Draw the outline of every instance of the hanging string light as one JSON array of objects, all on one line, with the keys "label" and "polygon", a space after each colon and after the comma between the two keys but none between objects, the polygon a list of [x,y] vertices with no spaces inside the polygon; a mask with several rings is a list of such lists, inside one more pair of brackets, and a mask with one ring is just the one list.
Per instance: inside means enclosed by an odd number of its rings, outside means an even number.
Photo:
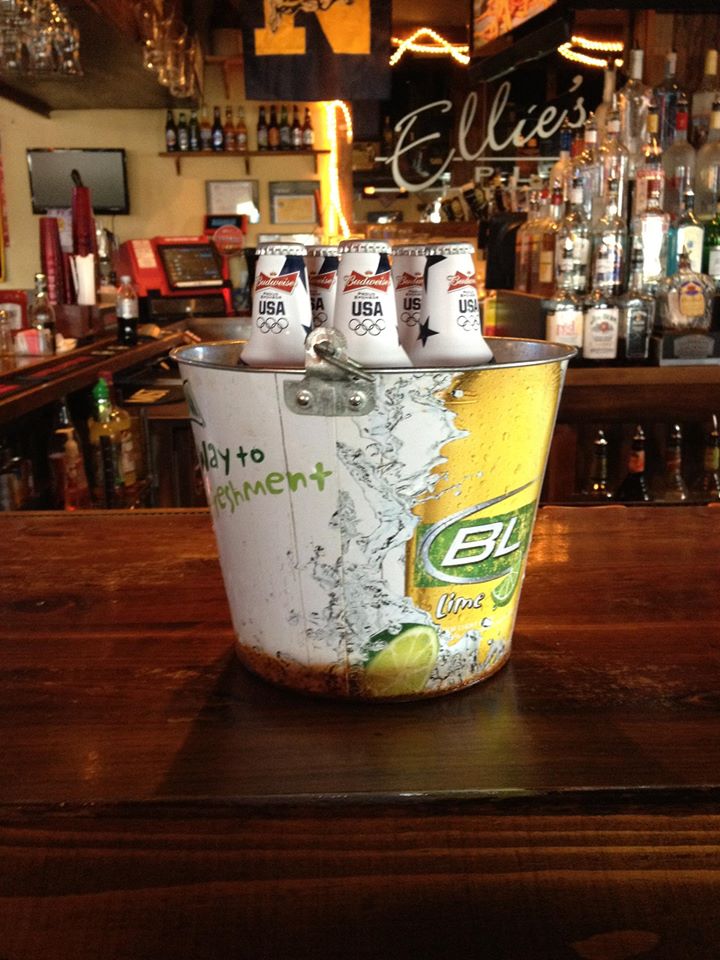
[{"label": "hanging string light", "polygon": [[[462,65],[467,65],[470,59],[468,45],[453,44],[429,27],[421,27],[404,40],[397,37],[392,37],[392,43],[397,49],[390,58],[389,62],[391,66],[395,65],[407,51],[418,53],[436,55],[448,55]],[[427,38],[430,42],[420,42],[420,38]]]},{"label": "hanging string light", "polygon": [[[557,52],[566,59],[592,67],[605,68],[609,65],[609,58],[596,57],[580,51],[584,50],[608,53],[623,53],[624,43],[617,41],[606,41],[594,40],[577,35],[573,35],[570,40],[562,44],[557,48]],[[615,57],[614,63],[616,67],[622,66],[623,60]],[[579,46],[580,50],[572,49]]]},{"label": "hanging string light", "polygon": [[340,191],[338,125],[337,120],[337,111],[341,112],[345,121],[347,142],[352,143],[353,131],[351,112],[347,104],[341,100],[325,101],[327,137],[330,149],[328,177],[329,185],[329,209],[326,216],[325,229],[328,235],[334,235],[339,234],[344,237],[348,237],[351,231],[343,211]]}]

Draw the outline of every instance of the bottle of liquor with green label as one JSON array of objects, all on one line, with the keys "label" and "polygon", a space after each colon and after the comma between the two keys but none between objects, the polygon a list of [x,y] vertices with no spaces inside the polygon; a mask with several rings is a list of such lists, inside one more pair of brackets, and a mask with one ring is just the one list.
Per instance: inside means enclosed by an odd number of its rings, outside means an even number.
[{"label": "bottle of liquor with green label", "polygon": [[641,425],[637,425],[633,434],[627,466],[627,474],[616,491],[615,499],[621,502],[649,502],[652,498],[648,489],[646,474],[645,447],[645,435]]},{"label": "bottle of liquor with green label", "polygon": [[608,442],[602,429],[598,429],[593,442],[591,462],[586,485],[583,491],[583,497],[595,501],[606,501],[612,499],[612,494],[608,485]]},{"label": "bottle of liquor with green label", "polygon": [[671,502],[685,502],[689,496],[687,487],[682,474],[682,432],[679,424],[675,424],[671,428],[667,441],[665,451],[665,461],[664,472],[657,485],[656,494],[656,499]]},{"label": "bottle of liquor with green label", "polygon": [[704,228],[695,215],[694,210],[694,192],[689,186],[684,192],[678,213],[668,232],[667,255],[667,272],[669,276],[677,271],[679,260],[679,251],[686,250],[692,270],[699,274],[702,268],[704,237]]},{"label": "bottle of liquor with green label", "polygon": [[716,292],[720,292],[720,196],[717,198],[715,216],[705,224],[703,247],[703,273],[712,278]]}]

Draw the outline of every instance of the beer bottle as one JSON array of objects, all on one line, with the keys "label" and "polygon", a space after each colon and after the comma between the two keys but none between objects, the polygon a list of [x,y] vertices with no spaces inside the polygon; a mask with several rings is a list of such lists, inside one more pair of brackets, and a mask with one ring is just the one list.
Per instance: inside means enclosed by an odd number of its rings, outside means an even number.
[{"label": "beer bottle", "polygon": [[279,135],[279,149],[283,151],[287,151],[291,149],[291,129],[288,120],[287,106],[283,104],[280,112]]},{"label": "beer bottle", "polygon": [[260,106],[259,110],[257,128],[257,147],[258,151],[264,151],[268,149],[268,128],[266,118],[265,106]]},{"label": "beer bottle", "polygon": [[309,150],[313,149],[314,143],[314,132],[311,118],[310,109],[306,107],[303,127],[302,132],[302,141],[303,149]]},{"label": "beer bottle", "polygon": [[212,130],[208,115],[208,109],[206,105],[203,105],[201,112],[200,129],[200,147],[202,151],[210,151],[212,148]]},{"label": "beer bottle", "polygon": [[627,467],[627,473],[620,485],[615,495],[615,499],[622,502],[646,502],[652,499],[648,489],[645,470],[645,435],[641,425],[637,425],[633,434]]},{"label": "beer bottle", "polygon": [[717,415],[713,414],[711,428],[706,438],[704,451],[703,466],[702,472],[694,486],[694,491],[700,499],[713,501],[720,500],[720,435],[718,431]]},{"label": "beer bottle", "polygon": [[193,108],[190,113],[189,130],[189,150],[193,152],[198,152],[201,148],[201,141],[200,126],[198,120],[198,114],[197,109]]},{"label": "beer bottle", "polygon": [[585,498],[596,501],[602,501],[612,499],[612,494],[608,486],[608,442],[602,429],[598,429],[593,443],[591,463],[586,488],[582,493]]},{"label": "beer bottle", "polygon": [[89,438],[93,454],[93,489],[94,499],[99,506],[110,509],[120,505],[122,490],[122,480],[120,472],[120,447],[119,440],[111,420],[112,406],[107,382],[102,376],[97,382],[92,392],[95,403],[95,414],[88,420]]},{"label": "beer bottle", "polygon": [[166,116],[165,134],[166,150],[168,152],[176,152],[178,149],[178,133],[172,110],[168,108]]},{"label": "beer bottle", "polygon": [[235,125],[233,119],[232,108],[228,105],[225,111],[225,121],[223,127],[223,131],[224,149],[229,152],[234,152],[236,149],[236,140]]},{"label": "beer bottle", "polygon": [[277,118],[276,106],[273,104],[270,109],[270,119],[268,125],[268,148],[275,151],[279,150],[280,144],[280,133]]},{"label": "beer bottle", "polygon": [[52,354],[56,353],[55,330],[55,310],[49,299],[47,288],[47,282],[45,274],[38,272],[35,276],[35,286],[34,299],[28,310],[29,326],[38,331],[38,354]]},{"label": "beer bottle", "polygon": [[237,121],[235,129],[236,148],[238,152],[246,153],[248,150],[248,132],[243,108],[239,106],[238,110]]},{"label": "beer bottle", "polygon": [[177,145],[179,151],[186,152],[189,150],[189,129],[185,112],[181,111],[179,115],[177,127]]},{"label": "beer bottle", "polygon": [[213,110],[213,124],[211,130],[211,149],[216,152],[220,152],[225,150],[225,139],[223,127],[221,120],[220,107],[216,105]]},{"label": "beer bottle", "polygon": [[682,475],[682,433],[680,425],[676,424],[671,428],[665,451],[665,469],[657,488],[656,499],[673,502],[682,502],[688,500],[688,490]]},{"label": "beer bottle", "polygon": [[291,144],[293,150],[302,150],[302,128],[299,119],[298,107],[296,103],[293,107],[293,119],[291,131]]}]

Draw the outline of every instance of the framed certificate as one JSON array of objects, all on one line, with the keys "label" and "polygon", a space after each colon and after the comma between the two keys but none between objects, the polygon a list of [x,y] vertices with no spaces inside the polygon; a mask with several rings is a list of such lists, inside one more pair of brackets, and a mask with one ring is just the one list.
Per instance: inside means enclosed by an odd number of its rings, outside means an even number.
[{"label": "framed certificate", "polygon": [[252,180],[214,180],[206,182],[206,201],[207,213],[211,215],[236,214],[247,214],[252,224],[260,221],[258,181]]},{"label": "framed certificate", "polygon": [[269,184],[271,220],[272,224],[316,224],[318,217],[317,199],[319,195],[320,185],[318,181],[276,181]]}]

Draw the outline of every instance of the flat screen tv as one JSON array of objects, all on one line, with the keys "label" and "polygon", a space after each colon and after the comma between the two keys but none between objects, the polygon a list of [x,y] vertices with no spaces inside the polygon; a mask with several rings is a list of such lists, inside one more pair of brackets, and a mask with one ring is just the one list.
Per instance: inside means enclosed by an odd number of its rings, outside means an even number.
[{"label": "flat screen tv", "polygon": [[55,149],[27,149],[27,156],[33,213],[44,214],[50,209],[71,207],[73,180],[72,171],[77,170],[84,186],[90,187],[94,213],[100,214],[129,214],[129,204],[125,150],[121,148]]}]

